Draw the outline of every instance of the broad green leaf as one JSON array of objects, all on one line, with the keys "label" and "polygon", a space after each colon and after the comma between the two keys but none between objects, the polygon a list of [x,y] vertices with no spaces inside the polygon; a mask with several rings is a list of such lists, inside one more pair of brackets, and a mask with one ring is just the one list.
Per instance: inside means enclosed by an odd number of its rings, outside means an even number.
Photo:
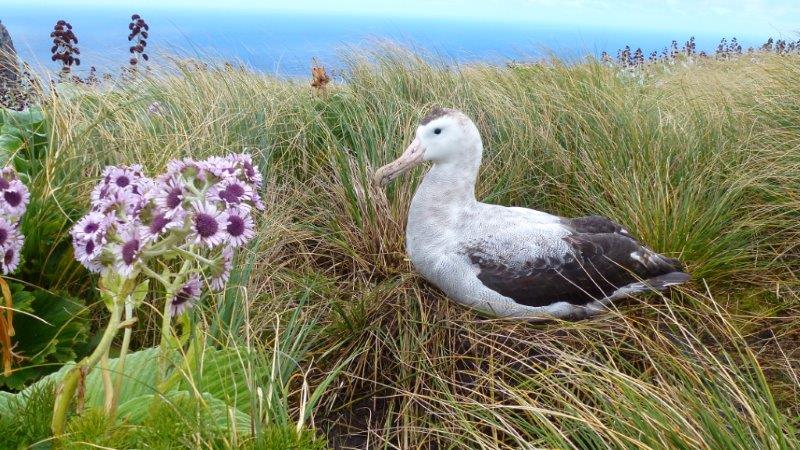
[{"label": "broad green leaf", "polygon": [[38,108],[30,108],[23,111],[19,111],[8,109],[2,109],[2,123],[6,124],[10,124],[21,128],[36,129],[44,122],[44,116],[42,110]]},{"label": "broad green leaf", "polygon": [[[250,418],[248,412],[250,405],[249,391],[245,377],[246,357],[233,349],[218,350],[209,348],[204,351],[199,362],[201,370],[193,376],[191,383],[184,380],[172,390],[161,396],[155,392],[156,376],[159,352],[156,347],[127,354],[123,370],[123,382],[119,395],[119,417],[132,423],[137,423],[145,419],[149,412],[153,401],[166,401],[166,405],[195,400],[189,392],[202,392],[203,405],[201,409],[216,426],[228,429],[233,421],[238,432],[247,433],[250,429]],[[85,406],[91,408],[103,408],[104,392],[101,369],[97,366],[85,379]],[[50,382],[58,382],[75,363],[70,363],[65,365],[57,372],[47,376],[15,395],[0,397],[0,407],[14,397],[25,401],[37,387]],[[118,372],[118,359],[109,359],[109,368],[114,378]],[[266,371],[253,366],[252,370],[256,373],[266,373]]]},{"label": "broad green leaf", "polygon": [[12,159],[14,168],[18,173],[23,173],[27,174],[30,171],[31,165],[29,161],[19,153],[16,153]]},{"label": "broad green leaf", "polygon": [[9,123],[4,123],[0,128],[0,135],[9,135],[17,137],[21,139],[24,139],[26,132],[19,128]]},{"label": "broad green leaf", "polygon": [[24,141],[18,137],[10,134],[2,134],[0,137],[0,150],[3,154],[3,158],[4,162],[9,160],[7,159],[20,149],[24,145]]},{"label": "broad green leaf", "polygon": [[[241,353],[235,349],[217,350],[209,349],[204,352],[199,363],[202,369],[198,379],[191,380],[201,392],[207,392],[231,405],[235,405],[242,410],[249,410],[251,390],[244,375],[248,372],[248,360],[251,361],[251,367],[256,368],[255,358],[246,354],[244,349],[240,347]],[[189,383],[184,380],[181,384],[180,389],[190,389]],[[266,371],[259,371],[255,372],[266,373]]]},{"label": "broad green leaf", "polygon": [[76,358],[75,349],[84,343],[88,337],[89,321],[88,312],[82,303],[78,300],[48,292],[40,289],[28,290],[18,283],[10,283],[15,310],[22,312],[14,315],[14,326],[16,333],[12,340],[15,346],[15,352],[24,358],[22,362],[17,364],[9,377],[0,376],[0,385],[18,390],[24,388],[27,383],[55,370],[63,364]]},{"label": "broad green leaf", "polygon": [[[158,349],[152,348],[145,350],[129,353],[125,360],[125,365],[122,371],[123,375],[123,381],[119,396],[120,404],[132,398],[155,393],[156,375],[158,364]],[[102,407],[104,399],[104,393],[101,373],[99,366],[86,377],[86,405]],[[118,359],[109,359],[109,369],[115,378],[119,371],[117,367]]]},{"label": "broad green leaf", "polygon": [[15,395],[4,391],[0,391],[0,416],[8,413],[9,408],[9,404],[15,397]]}]

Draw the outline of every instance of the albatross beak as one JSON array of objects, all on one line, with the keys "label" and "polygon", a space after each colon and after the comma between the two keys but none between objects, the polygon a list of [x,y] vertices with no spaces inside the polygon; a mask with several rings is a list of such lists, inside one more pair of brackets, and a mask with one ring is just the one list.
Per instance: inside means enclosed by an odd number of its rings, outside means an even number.
[{"label": "albatross beak", "polygon": [[381,186],[384,186],[398,177],[405,172],[417,165],[422,161],[425,150],[417,138],[407,148],[399,158],[392,162],[378,169],[374,175],[374,181]]}]

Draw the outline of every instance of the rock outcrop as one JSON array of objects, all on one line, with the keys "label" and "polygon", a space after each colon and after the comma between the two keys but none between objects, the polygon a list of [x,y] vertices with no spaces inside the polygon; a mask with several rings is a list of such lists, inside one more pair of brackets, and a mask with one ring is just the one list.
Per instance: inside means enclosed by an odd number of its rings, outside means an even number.
[{"label": "rock outcrop", "polygon": [[6,28],[0,20],[0,102],[6,103],[8,99],[16,94],[19,90],[19,67],[16,52],[11,37]]}]

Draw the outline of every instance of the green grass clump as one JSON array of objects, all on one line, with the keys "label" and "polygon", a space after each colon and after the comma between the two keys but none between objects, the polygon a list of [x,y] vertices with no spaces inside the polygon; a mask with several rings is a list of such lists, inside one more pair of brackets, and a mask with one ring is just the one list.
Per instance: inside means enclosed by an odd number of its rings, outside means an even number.
[{"label": "green grass clump", "polygon": [[[52,124],[52,142],[46,165],[53,195],[87,195],[105,164],[141,163],[156,173],[171,158],[251,150],[265,175],[267,212],[261,218],[259,238],[241,257],[238,283],[207,311],[214,341],[223,346],[240,345],[262,358],[261,369],[242,368],[249,378],[247,405],[243,407],[262,424],[257,448],[297,438],[297,448],[319,448],[318,439],[285,431],[313,427],[327,436],[329,446],[404,448],[797,448],[800,315],[800,90],[798,57],[762,55],[728,61],[702,61],[688,67],[652,65],[634,77],[594,62],[566,65],[556,61],[528,66],[444,68],[396,49],[353,58],[344,81],[318,94],[304,83],[278,80],[229,66],[204,68],[180,61],[153,76],[102,91],[89,86],[48,100],[44,112]],[[481,318],[453,303],[414,273],[403,252],[405,215],[422,170],[381,191],[369,181],[373,170],[397,156],[412,135],[418,120],[433,104],[460,108],[477,122],[487,148],[476,195],[484,201],[534,208],[565,216],[601,214],[621,223],[657,251],[685,260],[694,280],[666,297],[653,295],[621,303],[618,311],[578,323],[531,324]],[[141,347],[154,343],[153,317],[141,317],[133,341]],[[153,101],[161,104],[162,113],[147,113]],[[69,274],[69,284],[89,276]],[[201,434],[202,423],[186,425]]]},{"label": "green grass clump", "polygon": [[42,383],[32,388],[27,398],[0,397],[0,438],[0,448],[12,449],[23,448],[39,443],[50,442],[50,424],[52,417],[55,394],[55,385],[51,383]]}]

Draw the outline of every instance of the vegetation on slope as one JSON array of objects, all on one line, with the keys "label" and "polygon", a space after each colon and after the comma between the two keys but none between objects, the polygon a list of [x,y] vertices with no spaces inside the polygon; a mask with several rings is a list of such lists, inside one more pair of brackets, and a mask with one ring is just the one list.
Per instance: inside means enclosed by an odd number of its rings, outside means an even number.
[{"label": "vegetation on slope", "polygon": [[[281,81],[229,66],[209,67],[185,61],[122,85],[74,87],[48,97],[42,108],[51,125],[50,146],[38,182],[68,220],[81,216],[85,197],[106,164],[142,163],[155,170],[174,157],[252,151],[265,175],[267,208],[257,240],[238,261],[238,275],[225,295],[205,307],[207,330],[218,345],[258,353],[266,364],[242,365],[252,392],[270,392],[268,383],[281,380],[268,409],[252,401],[242,406],[266,430],[318,429],[331,446],[479,448],[797,448],[798,376],[800,233],[800,67],[796,56],[759,55],[726,61],[703,60],[691,65],[649,65],[633,72],[593,62],[566,66],[556,61],[528,66],[444,68],[398,50],[353,59],[343,81],[318,94],[302,83]],[[666,297],[651,295],[618,304],[618,309],[596,319],[538,325],[479,317],[450,301],[414,273],[403,252],[405,214],[422,171],[381,191],[370,182],[371,172],[404,149],[420,117],[434,104],[462,109],[474,119],[483,136],[486,150],[477,196],[486,201],[535,208],[562,215],[601,214],[620,222],[656,250],[686,261],[694,281]],[[155,304],[151,317],[140,317],[133,344],[143,348],[156,343],[159,306]],[[49,285],[80,291],[90,278],[74,269]],[[214,445],[216,437],[197,434],[192,442]],[[76,437],[91,431],[78,423]]]}]

